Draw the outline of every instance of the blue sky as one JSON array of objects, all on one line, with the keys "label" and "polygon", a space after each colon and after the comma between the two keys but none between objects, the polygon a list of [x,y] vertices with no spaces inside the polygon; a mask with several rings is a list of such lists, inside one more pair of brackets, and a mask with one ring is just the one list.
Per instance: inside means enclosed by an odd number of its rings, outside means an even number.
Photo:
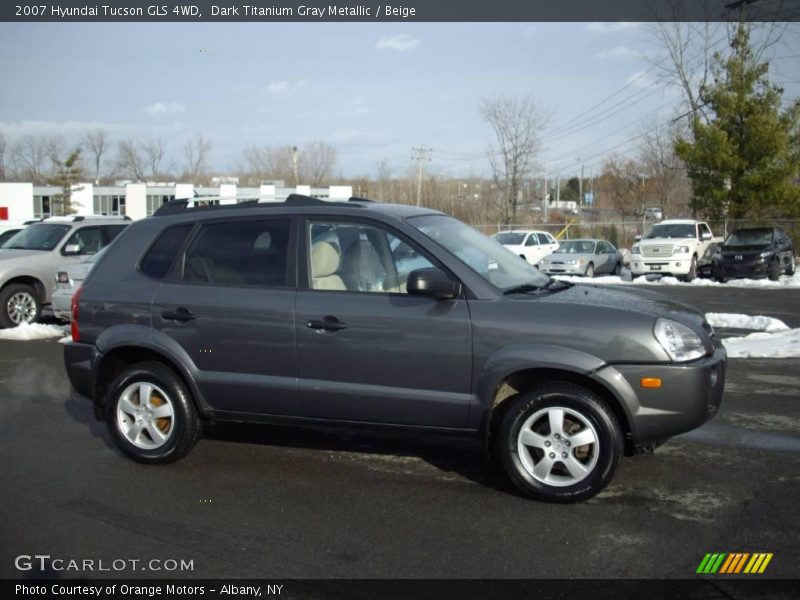
[{"label": "blue sky", "polygon": [[[493,135],[477,110],[481,98],[502,94],[533,94],[552,115],[539,162],[550,171],[576,172],[579,158],[598,169],[604,155],[615,146],[621,154],[636,147],[624,141],[653,125],[654,119],[674,116],[679,98],[676,89],[661,88],[643,55],[657,56],[650,26],[633,24],[545,23],[424,23],[142,24],[0,23],[0,82],[0,129],[10,143],[23,134],[59,134],[74,140],[87,128],[105,126],[115,139],[164,137],[170,157],[180,165],[184,140],[200,131],[213,142],[211,161],[220,170],[234,170],[242,148],[250,144],[283,145],[322,139],[338,148],[338,169],[344,176],[374,175],[376,162],[386,158],[396,176],[410,167],[411,147],[425,144],[433,148],[431,171],[457,177],[490,172],[483,154]],[[800,96],[800,33],[795,24],[773,50],[775,79],[784,82],[787,98]],[[565,130],[562,125],[616,92],[615,97],[578,121],[579,127]],[[595,114],[622,101],[624,109],[617,114]]]}]

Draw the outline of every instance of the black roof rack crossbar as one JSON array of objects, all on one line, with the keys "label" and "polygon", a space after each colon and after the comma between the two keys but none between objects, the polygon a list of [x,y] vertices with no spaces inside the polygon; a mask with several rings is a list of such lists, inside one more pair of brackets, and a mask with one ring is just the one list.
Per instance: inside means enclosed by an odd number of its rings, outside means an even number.
[{"label": "black roof rack crossbar", "polygon": [[350,202],[374,203],[375,201],[370,199],[358,197],[351,197],[347,200]]},{"label": "black roof rack crossbar", "polygon": [[168,201],[154,212],[152,216],[162,216],[181,213],[187,210],[198,211],[233,209],[238,207],[271,206],[269,207],[291,206],[300,207],[305,206],[312,207],[333,206],[331,205],[358,207],[358,203],[372,203],[372,200],[362,198],[352,197],[345,201],[330,201],[299,194],[291,194],[282,202],[261,202],[258,198],[248,199],[239,199],[236,204],[212,205],[199,205],[189,206],[190,202],[202,202],[204,197],[197,197],[189,199],[176,199]]}]

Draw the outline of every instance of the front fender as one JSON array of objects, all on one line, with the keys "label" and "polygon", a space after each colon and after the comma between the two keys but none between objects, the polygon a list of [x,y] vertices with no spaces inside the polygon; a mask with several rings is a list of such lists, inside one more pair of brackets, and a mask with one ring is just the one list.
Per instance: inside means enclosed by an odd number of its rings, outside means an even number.
[{"label": "front fender", "polygon": [[497,389],[508,376],[518,372],[533,369],[541,369],[566,371],[586,376],[604,366],[605,361],[589,354],[565,347],[546,345],[525,344],[501,348],[493,353],[480,369],[476,368],[477,375],[475,384],[477,407],[470,414],[470,426],[477,428],[481,426],[483,417],[491,407],[491,403]]}]

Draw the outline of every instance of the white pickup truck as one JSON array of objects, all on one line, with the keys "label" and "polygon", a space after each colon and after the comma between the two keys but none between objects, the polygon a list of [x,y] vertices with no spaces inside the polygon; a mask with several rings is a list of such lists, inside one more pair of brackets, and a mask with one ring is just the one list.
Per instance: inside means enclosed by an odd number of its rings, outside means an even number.
[{"label": "white pickup truck", "polygon": [[722,237],[714,237],[707,223],[686,219],[676,219],[663,221],[650,227],[641,239],[636,242],[631,249],[630,267],[633,277],[652,273],[673,275],[685,281],[691,281],[696,277],[698,260],[704,255],[711,244],[722,242]]}]

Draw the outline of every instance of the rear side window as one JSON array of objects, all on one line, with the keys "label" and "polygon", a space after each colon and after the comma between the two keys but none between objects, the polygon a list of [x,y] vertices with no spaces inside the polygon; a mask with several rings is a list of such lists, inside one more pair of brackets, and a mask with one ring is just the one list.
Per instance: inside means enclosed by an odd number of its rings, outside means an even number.
[{"label": "rear side window", "polygon": [[192,224],[188,224],[170,228],[164,231],[150,248],[144,257],[140,264],[140,270],[148,276],[158,279],[163,279],[169,271],[172,264],[183,243],[193,226]]},{"label": "rear side window", "polygon": [[111,243],[127,226],[127,224],[123,225],[111,225],[104,227],[105,232],[106,236],[106,245]]},{"label": "rear side window", "polygon": [[183,281],[189,283],[203,283],[220,285],[282,287],[286,285],[290,223],[289,219],[270,219],[268,220],[227,222],[203,225],[187,250],[183,270]]},{"label": "rear side window", "polygon": [[542,233],[537,234],[540,245],[547,245],[551,243],[548,239],[546,234]]}]

